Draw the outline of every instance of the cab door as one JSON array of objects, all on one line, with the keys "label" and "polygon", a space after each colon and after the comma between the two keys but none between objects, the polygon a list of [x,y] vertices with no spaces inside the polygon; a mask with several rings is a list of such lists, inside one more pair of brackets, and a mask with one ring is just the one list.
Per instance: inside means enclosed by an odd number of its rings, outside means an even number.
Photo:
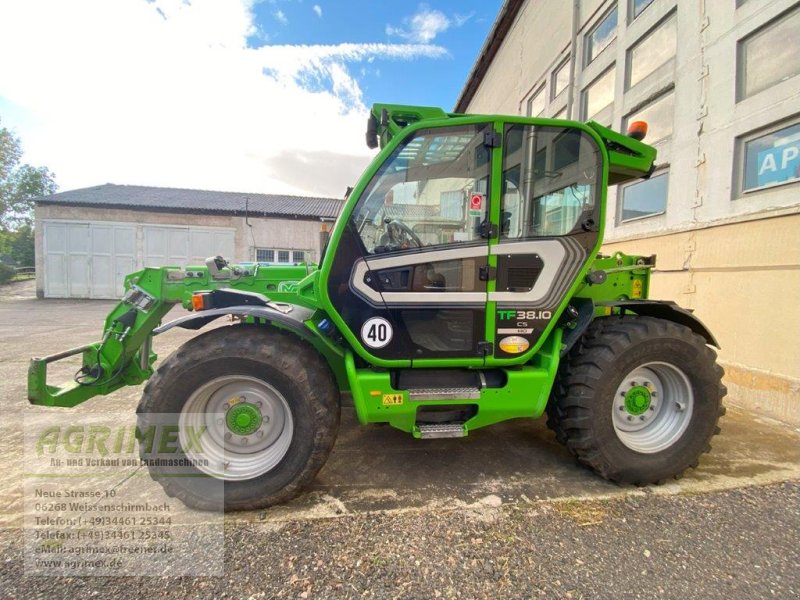
[{"label": "cab door", "polygon": [[601,151],[593,137],[577,126],[506,123],[503,128],[501,190],[496,217],[500,236],[491,246],[492,261],[496,266],[496,279],[489,295],[490,306],[494,312],[495,364],[523,362],[542,340],[543,335],[565,309],[565,297],[583,268],[599,249],[603,167]]},{"label": "cab door", "polygon": [[449,365],[482,365],[488,346],[485,339],[488,266],[489,215],[493,143],[495,139],[492,122],[415,130],[407,135],[380,167],[362,193],[340,236],[326,288],[332,305],[360,346],[360,354],[377,363],[388,361],[430,361],[447,358]]}]

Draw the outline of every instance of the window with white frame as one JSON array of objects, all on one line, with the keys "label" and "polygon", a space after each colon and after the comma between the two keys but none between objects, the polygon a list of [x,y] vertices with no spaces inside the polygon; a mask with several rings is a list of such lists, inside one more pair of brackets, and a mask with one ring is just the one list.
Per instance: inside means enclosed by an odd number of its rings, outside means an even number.
[{"label": "window with white frame", "polygon": [[301,263],[305,262],[311,258],[311,252],[307,250],[273,249],[265,248],[257,248],[255,258],[256,262],[281,263],[286,264]]},{"label": "window with white frame", "polygon": [[669,91],[648,104],[632,113],[624,119],[623,126],[623,131],[627,130],[628,125],[635,121],[645,121],[648,125],[648,131],[644,141],[649,144],[654,144],[672,135],[674,115],[674,102],[675,96],[673,91]]},{"label": "window with white frame", "polygon": [[622,223],[666,213],[668,190],[668,172],[663,172],[652,176],[646,180],[640,180],[634,183],[624,186],[621,190],[617,222]]},{"label": "window with white frame", "polygon": [[738,187],[741,192],[749,192],[779,185],[800,181],[800,120],[795,119],[794,122],[780,124],[743,137],[737,140],[739,159]]},{"label": "window with white frame", "polygon": [[659,24],[627,51],[627,88],[631,88],[673,58],[676,54],[677,40],[677,22],[675,12]]},{"label": "window with white frame", "polygon": [[564,91],[569,84],[569,57],[559,64],[553,72],[551,78],[551,99],[554,99]]},{"label": "window with white frame", "polygon": [[601,111],[613,103],[614,98],[615,80],[615,65],[613,65],[603,73],[584,89],[583,96],[583,113],[586,120],[590,120]]},{"label": "window with white frame", "polygon": [[530,117],[538,117],[543,113],[546,106],[546,99],[544,91],[545,86],[541,85],[532,95],[527,102],[526,115]]},{"label": "window with white frame", "polygon": [[800,74],[800,51],[798,51],[798,31],[800,31],[800,6],[781,15],[739,42],[737,57],[738,82],[737,89],[737,100],[742,100]]},{"label": "window with white frame", "polygon": [[616,4],[598,23],[593,29],[586,34],[585,38],[585,64],[587,65],[593,61],[605,48],[607,48],[616,37],[617,27],[617,16],[618,14]]}]

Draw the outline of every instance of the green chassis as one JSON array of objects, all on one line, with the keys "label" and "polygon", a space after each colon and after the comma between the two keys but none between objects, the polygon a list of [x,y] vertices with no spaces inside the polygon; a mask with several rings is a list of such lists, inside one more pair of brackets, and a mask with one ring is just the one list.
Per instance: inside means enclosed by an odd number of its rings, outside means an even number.
[{"label": "green chassis", "polygon": [[[342,392],[350,391],[360,423],[384,422],[420,437],[415,415],[421,406],[474,404],[478,410],[464,425],[464,432],[516,417],[537,417],[543,414],[561,357],[592,319],[622,312],[654,313],[647,303],[652,258],[617,254],[609,258],[597,255],[603,239],[607,186],[650,175],[656,155],[654,148],[596,124],[513,117],[448,114],[437,108],[377,105],[372,110],[367,142],[382,148],[351,193],[333,230],[320,265],[232,265],[210,258],[204,266],[147,268],[125,277],[126,295],[106,318],[102,341],[47,357],[31,359],[28,377],[28,398],[33,405],[72,407],[98,395],[107,395],[124,386],[141,384],[152,375],[157,356],[152,350],[152,338],[176,324],[158,325],[176,303],[192,310],[192,294],[208,292],[212,300],[224,292],[225,302],[215,302],[215,312],[198,311],[194,317],[179,319],[179,325],[197,329],[220,314],[233,314],[242,321],[290,331],[312,344],[326,359]],[[575,277],[537,343],[516,357],[497,357],[492,354],[469,359],[391,360],[374,357],[342,320],[329,297],[326,282],[347,221],[372,178],[402,140],[417,129],[490,122],[499,135],[506,124],[551,125],[578,128],[595,140],[600,150],[603,171],[599,193],[600,214],[594,251]],[[479,398],[409,401],[408,391],[391,388],[391,369],[406,368],[458,368],[503,369],[505,386],[481,388]],[[79,381],[56,387],[47,384],[47,365],[52,362],[81,353],[84,369]],[[495,302],[486,301],[486,342],[494,343]],[[680,309],[662,306],[657,313],[703,329]],[[491,202],[489,210],[494,223],[499,219],[499,203]],[[500,165],[502,147],[492,157],[492,169]],[[493,179],[491,194],[499,196],[500,177]],[[494,291],[495,280],[488,280],[487,292]],[[489,266],[496,266],[496,256],[488,257]],[[488,239],[489,247],[499,241]]]}]

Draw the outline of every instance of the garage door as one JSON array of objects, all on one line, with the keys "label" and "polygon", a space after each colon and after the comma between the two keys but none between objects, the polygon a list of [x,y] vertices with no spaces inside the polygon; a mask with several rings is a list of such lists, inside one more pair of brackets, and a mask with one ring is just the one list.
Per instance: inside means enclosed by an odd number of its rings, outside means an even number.
[{"label": "garage door", "polygon": [[122,284],[125,275],[136,270],[136,226],[95,223],[44,222],[44,297],[105,298],[119,298],[123,292]]},{"label": "garage door", "polygon": [[[123,293],[124,276],[145,266],[155,267],[173,265],[202,264],[206,257],[214,255],[234,257],[234,230],[187,227],[168,227],[145,225],[130,225],[122,223],[44,221],[43,226],[44,274],[44,296],[51,298],[120,298]],[[137,246],[137,236],[143,241]]]},{"label": "garage door", "polygon": [[202,265],[207,257],[219,255],[231,259],[234,255],[234,231],[188,227],[143,226],[144,246],[144,266],[148,267],[171,266]]}]

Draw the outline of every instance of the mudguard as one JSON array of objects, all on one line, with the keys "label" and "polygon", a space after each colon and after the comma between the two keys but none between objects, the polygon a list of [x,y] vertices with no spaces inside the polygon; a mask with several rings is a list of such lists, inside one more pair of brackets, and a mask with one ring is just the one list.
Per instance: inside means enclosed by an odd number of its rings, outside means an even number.
[{"label": "mudguard", "polygon": [[716,339],[707,327],[690,311],[682,308],[672,301],[640,300],[625,300],[621,301],[598,302],[595,306],[617,308],[632,312],[638,315],[659,318],[671,321],[687,327],[697,334],[704,338],[709,345],[720,348]]},{"label": "mudguard", "polygon": [[267,306],[257,306],[239,305],[205,310],[184,316],[157,327],[153,331],[153,335],[158,335],[176,327],[194,330],[200,329],[209,323],[223,316],[230,315],[242,317],[251,317],[277,323],[297,334],[304,339],[313,339],[313,334],[303,323],[312,316],[313,311],[292,304],[290,312],[283,312]]}]

